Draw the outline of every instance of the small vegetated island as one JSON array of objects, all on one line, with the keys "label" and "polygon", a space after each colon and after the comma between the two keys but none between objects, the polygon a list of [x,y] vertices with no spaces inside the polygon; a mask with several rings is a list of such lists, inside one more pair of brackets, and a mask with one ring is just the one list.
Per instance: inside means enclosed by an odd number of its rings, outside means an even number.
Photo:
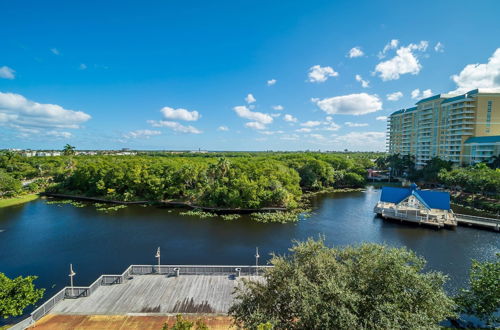
[{"label": "small vegetated island", "polygon": [[[176,154],[156,152],[125,156],[107,155],[80,156],[70,155],[55,157],[23,157],[19,155],[4,153],[0,159],[0,173],[12,180],[10,194],[15,195],[20,189],[19,180],[30,180],[31,190],[75,196],[94,197],[109,201],[136,201],[182,203],[195,207],[234,211],[243,210],[255,211],[252,218],[263,222],[274,221],[280,222],[295,221],[298,214],[304,210],[303,195],[311,193],[339,189],[355,189],[364,187],[367,169],[373,165],[372,159],[377,158],[375,153],[240,153]],[[282,212],[262,213],[270,209]],[[235,218],[226,216],[226,221]],[[207,212],[200,214],[207,217]]]}]

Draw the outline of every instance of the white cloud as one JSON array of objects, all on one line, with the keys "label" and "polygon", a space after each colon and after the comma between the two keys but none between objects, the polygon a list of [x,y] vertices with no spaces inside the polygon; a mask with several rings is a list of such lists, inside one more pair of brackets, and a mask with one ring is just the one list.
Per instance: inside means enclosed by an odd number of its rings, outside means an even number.
[{"label": "white cloud", "polygon": [[269,115],[264,113],[251,111],[248,107],[244,106],[237,106],[233,108],[239,117],[247,119],[258,122],[262,124],[269,124],[273,122],[273,118]]},{"label": "white cloud", "polygon": [[297,140],[301,137],[299,135],[295,134],[288,134],[286,135],[281,136],[278,138],[282,140],[293,141]]},{"label": "white cloud", "polygon": [[247,122],[245,125],[246,127],[254,129],[261,130],[266,129],[266,126],[260,122],[254,121],[256,122]]},{"label": "white cloud", "polygon": [[163,114],[164,118],[174,120],[193,121],[197,121],[202,116],[196,111],[191,111],[184,109],[180,108],[178,109],[174,109],[170,107],[165,107],[160,110]]},{"label": "white cloud", "polygon": [[379,52],[378,56],[380,59],[385,58],[387,52],[392,49],[396,49],[397,48],[399,44],[399,40],[395,39],[392,39],[389,43],[384,46],[383,51]]},{"label": "white cloud", "polygon": [[330,131],[335,131],[339,130],[341,126],[337,124],[332,121],[329,121],[327,126],[326,126],[321,129],[325,130]]},{"label": "white cloud", "polygon": [[361,49],[360,47],[353,47],[349,52],[348,56],[349,58],[353,58],[360,57],[364,55],[364,53]]},{"label": "white cloud", "polygon": [[9,79],[14,79],[15,77],[15,70],[7,66],[4,66],[0,67],[0,78]]},{"label": "white cloud", "polygon": [[285,132],[283,131],[280,130],[276,131],[259,131],[258,133],[265,135],[269,135],[282,134]]},{"label": "white cloud", "polygon": [[387,94],[387,100],[392,101],[397,101],[403,97],[403,93],[399,91],[393,93]]},{"label": "white cloud", "polygon": [[87,65],[83,63],[82,62],[79,66],[79,69],[82,70],[86,70],[87,69]]},{"label": "white cloud", "polygon": [[319,134],[309,134],[309,137],[311,137],[318,140],[325,140],[325,137],[323,135]]},{"label": "white cloud", "polygon": [[308,133],[312,131],[312,129],[310,128],[299,128],[301,129],[297,129],[296,132],[303,133]]},{"label": "white cloud", "polygon": [[226,126],[220,126],[216,129],[219,131],[229,131],[229,128]]},{"label": "white cloud", "polygon": [[375,120],[382,121],[386,121],[388,117],[386,116],[379,116],[375,118],[377,119]]},{"label": "white cloud", "polygon": [[245,101],[249,104],[256,102],[256,100],[254,96],[252,96],[254,95],[250,93],[245,97]]},{"label": "white cloud", "polygon": [[400,47],[396,52],[396,56],[386,61],[378,63],[375,68],[375,73],[379,72],[379,76],[383,81],[399,79],[400,75],[409,74],[417,75],[421,71],[422,66],[414,52],[419,51],[424,52],[428,46],[428,41],[422,41],[418,44],[410,44],[405,47]]},{"label": "white cloud", "polygon": [[51,48],[50,51],[55,55],[60,55],[60,51],[56,48]]},{"label": "white cloud", "polygon": [[356,81],[360,82],[363,88],[368,88],[369,86],[369,81],[365,80],[364,81],[362,77],[360,76],[362,75],[356,74],[355,77]]},{"label": "white cloud", "polygon": [[57,131],[53,130],[45,133],[48,137],[49,136],[60,138],[70,138],[72,137],[72,133],[63,131]]},{"label": "white cloud", "polygon": [[289,114],[285,114],[283,117],[283,121],[284,120],[287,122],[294,122],[294,123],[298,121],[298,119]]},{"label": "white cloud", "polygon": [[479,64],[480,63],[466,65],[462,71],[457,75],[453,75],[451,78],[456,84],[457,88],[451,93],[464,93],[473,89],[479,88],[484,89],[495,89],[500,88],[500,48],[497,48],[491,57],[489,58],[487,63]]},{"label": "white cloud", "polygon": [[321,122],[319,121],[309,121],[299,124],[304,127],[315,127],[321,125]]},{"label": "white cloud", "polygon": [[270,86],[272,86],[276,84],[277,82],[277,80],[275,79],[271,79],[267,81],[267,85]]},{"label": "white cloud", "polygon": [[5,124],[15,128],[24,127],[64,128],[70,128],[74,129],[79,128],[81,124],[89,120],[91,116],[81,111],[68,110],[58,105],[52,104],[43,104],[28,100],[22,95],[11,93],[4,93],[0,92],[0,124]]},{"label": "white cloud", "polygon": [[359,123],[349,122],[345,122],[346,125],[350,127],[365,127],[369,125],[366,123]]},{"label": "white cloud", "polygon": [[427,89],[421,92],[420,91],[418,88],[411,92],[411,95],[412,99],[420,99],[429,97],[433,95],[433,93],[431,89]]},{"label": "white cloud", "polygon": [[152,130],[147,129],[143,130],[139,130],[131,131],[123,135],[124,138],[145,138],[147,139],[153,136],[161,135],[161,132],[156,130]]},{"label": "white cloud", "polygon": [[274,118],[276,118],[281,116],[281,113],[272,113],[274,114],[269,114]]},{"label": "white cloud", "polygon": [[316,83],[324,82],[330,77],[334,77],[339,75],[331,66],[322,67],[319,65],[315,65],[309,69],[308,75],[309,79],[308,81],[311,82],[318,82]]},{"label": "white cloud", "polygon": [[434,50],[437,52],[444,52],[444,45],[440,42],[439,42],[434,46]]},{"label": "white cloud", "polygon": [[272,109],[277,111],[281,111],[284,110],[284,107],[281,105],[276,105],[271,107],[273,108]]},{"label": "white cloud", "polygon": [[188,126],[183,125],[177,122],[171,121],[166,121],[162,120],[158,121],[152,120],[148,120],[147,122],[154,127],[166,127],[171,129],[176,132],[185,133],[196,134],[200,134],[203,132],[202,131],[190,125]]},{"label": "white cloud", "polygon": [[312,99],[313,102],[322,110],[328,114],[341,114],[360,115],[378,111],[382,109],[382,102],[376,94],[358,93],[360,94],[352,94],[322,99]]}]

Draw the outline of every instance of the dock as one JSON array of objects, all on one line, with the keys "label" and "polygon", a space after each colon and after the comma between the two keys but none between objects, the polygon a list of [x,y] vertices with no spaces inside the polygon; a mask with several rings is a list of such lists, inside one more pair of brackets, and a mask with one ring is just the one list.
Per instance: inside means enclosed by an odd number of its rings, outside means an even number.
[{"label": "dock", "polygon": [[456,214],[458,225],[470,226],[498,231],[500,231],[500,219],[476,216],[461,214]]},{"label": "dock", "polygon": [[119,316],[170,316],[178,314],[222,315],[226,315],[234,300],[234,289],[242,284],[243,279],[254,281],[263,281],[263,274],[270,266],[183,265],[131,265],[120,275],[102,275],[88,287],[70,286],[64,288],[31,313],[29,317],[16,325],[12,329],[25,329],[37,324],[45,319],[57,316],[85,316]]}]

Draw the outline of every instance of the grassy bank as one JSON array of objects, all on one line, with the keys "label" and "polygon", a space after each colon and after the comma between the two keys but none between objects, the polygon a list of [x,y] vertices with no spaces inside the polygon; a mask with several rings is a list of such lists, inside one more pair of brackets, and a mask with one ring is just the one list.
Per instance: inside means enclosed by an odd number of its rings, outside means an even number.
[{"label": "grassy bank", "polygon": [[17,197],[4,199],[0,199],[0,208],[16,205],[25,203],[36,199],[39,197],[38,194],[28,194],[26,195],[19,196]]}]

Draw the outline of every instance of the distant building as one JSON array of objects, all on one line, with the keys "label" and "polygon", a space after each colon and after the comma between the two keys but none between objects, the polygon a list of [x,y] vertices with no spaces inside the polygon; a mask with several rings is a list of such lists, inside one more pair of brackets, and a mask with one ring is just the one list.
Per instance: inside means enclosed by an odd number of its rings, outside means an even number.
[{"label": "distant building", "polygon": [[462,95],[438,94],[418,101],[415,107],[399,110],[391,114],[388,120],[388,152],[393,153],[415,155],[417,167],[423,167],[432,157],[438,157],[452,162],[456,165],[469,165],[489,158],[494,155],[498,155],[498,139],[500,139],[500,90],[494,92],[475,89]]},{"label": "distant building", "polygon": [[450,202],[450,196],[448,192],[442,192],[418,189],[417,184],[413,184],[406,188],[383,187],[380,199],[373,211],[383,218],[387,218],[426,224],[442,227],[445,225],[456,226],[457,224],[456,216],[451,209]]}]

